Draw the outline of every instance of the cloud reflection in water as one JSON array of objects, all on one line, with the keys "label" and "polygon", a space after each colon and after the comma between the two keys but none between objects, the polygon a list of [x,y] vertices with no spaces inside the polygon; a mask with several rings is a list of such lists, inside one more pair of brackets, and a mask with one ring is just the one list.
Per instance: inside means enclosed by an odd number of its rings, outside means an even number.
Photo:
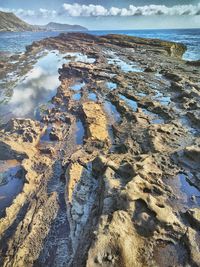
[{"label": "cloud reflection in water", "polygon": [[59,79],[58,68],[61,67],[64,62],[63,56],[58,54],[53,51],[48,53],[47,55],[38,60],[38,61],[34,66],[32,70],[27,74],[27,78],[19,83],[13,90],[13,95],[9,103],[9,108],[12,113],[17,117],[33,117],[36,109],[39,105],[46,103],[51,100],[51,99],[56,93],[57,88],[60,84]]}]

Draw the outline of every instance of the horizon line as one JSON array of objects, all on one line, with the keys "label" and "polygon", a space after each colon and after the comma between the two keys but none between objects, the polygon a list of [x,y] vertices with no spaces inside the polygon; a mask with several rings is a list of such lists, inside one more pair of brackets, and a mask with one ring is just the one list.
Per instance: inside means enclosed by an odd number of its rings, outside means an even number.
[{"label": "horizon line", "polygon": [[198,29],[200,30],[200,27],[190,27],[188,28],[141,28],[137,29],[139,28],[132,29],[134,28],[130,29],[89,29],[86,31],[124,31],[139,30],[187,30],[185,29],[189,30]]}]

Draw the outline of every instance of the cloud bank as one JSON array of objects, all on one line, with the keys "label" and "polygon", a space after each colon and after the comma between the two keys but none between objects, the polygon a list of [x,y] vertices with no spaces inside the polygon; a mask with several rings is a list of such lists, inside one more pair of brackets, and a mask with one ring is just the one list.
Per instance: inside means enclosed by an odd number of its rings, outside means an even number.
[{"label": "cloud bank", "polygon": [[176,5],[169,7],[165,5],[151,5],[139,6],[129,5],[129,7],[120,8],[116,7],[105,8],[104,6],[100,5],[95,5],[91,4],[87,5],[83,5],[76,3],[72,4],[64,3],[58,11],[41,8],[38,11],[32,10],[16,9],[0,8],[1,11],[10,12],[14,12],[17,16],[26,17],[54,18],[57,16],[80,17],[98,17],[119,16],[123,17],[138,16],[166,15],[171,16],[181,16],[185,15],[192,16],[200,15],[200,3],[195,5],[191,4],[187,5]]},{"label": "cloud bank", "polygon": [[129,7],[127,8],[122,8],[112,7],[108,9],[104,7],[101,5],[92,5],[94,4],[86,5],[81,5],[76,3],[72,4],[69,4],[65,3],[62,7],[61,13],[62,13],[68,16],[74,17],[78,17],[101,16],[138,16],[165,15],[173,16],[192,15],[200,15],[200,3],[196,5],[177,5],[170,7],[168,7],[164,5],[151,5],[139,6],[137,7],[133,5],[129,5]]},{"label": "cloud bank", "polygon": [[49,18],[53,18],[57,16],[58,12],[55,10],[50,10],[42,8],[41,8],[38,10],[27,10],[19,8],[19,9],[2,8],[0,6],[0,11],[7,12],[11,12],[20,17],[36,17]]}]

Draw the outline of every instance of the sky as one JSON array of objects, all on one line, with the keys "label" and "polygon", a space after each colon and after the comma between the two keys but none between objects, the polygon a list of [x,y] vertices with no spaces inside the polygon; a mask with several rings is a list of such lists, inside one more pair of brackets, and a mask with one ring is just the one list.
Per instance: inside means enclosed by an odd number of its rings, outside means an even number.
[{"label": "sky", "polygon": [[88,0],[36,0],[32,1],[24,0],[0,0],[0,10],[14,13],[19,17],[29,23],[42,25],[52,21],[62,23],[75,24],[79,24],[93,30],[138,29],[152,29],[183,28],[200,28],[200,0],[136,0],[94,0],[96,1]]}]

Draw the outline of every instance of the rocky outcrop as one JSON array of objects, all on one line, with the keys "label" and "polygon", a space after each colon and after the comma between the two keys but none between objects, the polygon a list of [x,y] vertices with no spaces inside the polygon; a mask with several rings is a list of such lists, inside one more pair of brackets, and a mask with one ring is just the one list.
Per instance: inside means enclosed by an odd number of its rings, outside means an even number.
[{"label": "rocky outcrop", "polygon": [[119,46],[131,48],[135,46],[131,44],[134,43],[142,49],[143,46],[147,46],[148,48],[146,49],[151,49],[152,51],[155,47],[156,50],[160,50],[161,53],[164,53],[166,51],[170,56],[174,57],[182,57],[183,54],[186,50],[186,46],[182,44],[179,44],[171,42],[163,41],[155,39],[150,40],[143,38],[132,37],[128,36],[113,35],[109,34],[111,35],[104,36],[105,40],[113,44],[119,45]]},{"label": "rocky outcrop", "polygon": [[67,61],[59,70],[60,86],[51,101],[51,105],[41,116],[41,121],[26,119],[13,119],[0,127],[0,159],[9,170],[9,160],[15,160],[24,172],[23,181],[23,190],[12,198],[11,204],[3,206],[0,222],[0,245],[1,259],[0,266],[63,266],[76,267],[111,266],[115,267],[150,266],[166,267],[170,266],[199,266],[199,199],[200,195],[199,156],[199,101],[200,93],[198,64],[189,64],[180,58],[185,49],[183,45],[158,40],[144,39],[119,35],[95,36],[83,33],[69,33],[36,42],[29,46],[25,54],[17,59],[20,63],[15,67],[5,64],[2,76],[12,70],[20,73],[21,66],[35,57],[41,57],[41,51],[55,49],[60,51]]}]

